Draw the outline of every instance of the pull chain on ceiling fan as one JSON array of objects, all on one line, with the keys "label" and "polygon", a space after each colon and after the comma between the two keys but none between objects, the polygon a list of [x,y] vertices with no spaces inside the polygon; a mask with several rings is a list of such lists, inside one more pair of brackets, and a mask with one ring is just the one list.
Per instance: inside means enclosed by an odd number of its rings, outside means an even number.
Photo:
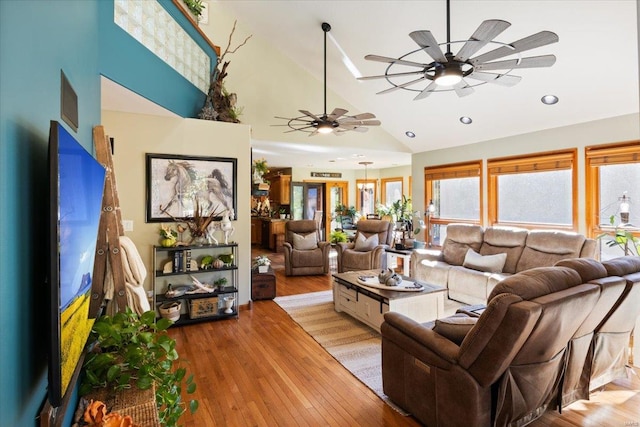
[{"label": "pull chain on ceiling fan", "polygon": [[[554,32],[542,31],[509,44],[493,41],[496,37],[509,27],[511,23],[501,20],[485,20],[480,25],[468,40],[450,41],[450,0],[446,0],[447,23],[447,42],[439,44],[429,30],[412,31],[409,36],[421,47],[397,58],[366,54],[365,59],[389,64],[383,75],[360,77],[359,80],[385,79],[393,86],[377,94],[389,93],[400,89],[419,92],[414,100],[425,98],[434,92],[455,91],[460,98],[474,92],[473,87],[488,83],[512,87],[520,81],[522,77],[509,74],[515,69],[550,67],[556,62],[555,55],[545,55],[522,58],[519,53],[557,42],[559,38]],[[428,64],[407,59],[412,55],[423,51],[434,60]],[[471,58],[475,54],[488,44],[501,45],[498,48]],[[395,72],[399,66],[420,68],[416,71]],[[451,45],[464,43],[456,55],[451,52]],[[419,89],[409,87],[425,81],[429,82],[426,87]],[[489,62],[512,55],[517,55],[516,59]],[[407,81],[396,80],[418,75],[418,78]],[[469,85],[466,78],[481,82]],[[493,70],[507,70],[501,73],[487,73]],[[442,45],[446,45],[446,54],[441,49]]]},{"label": "pull chain on ceiling fan", "polygon": [[275,116],[277,118],[289,121],[284,125],[272,125],[275,126],[287,126],[291,129],[285,132],[286,133],[297,131],[308,132],[310,137],[319,133],[332,133],[339,135],[348,131],[366,132],[369,129],[365,126],[379,126],[382,122],[375,120],[375,115],[371,113],[362,113],[357,115],[351,116],[346,115],[347,110],[340,108],[336,108],[329,114],[327,114],[327,61],[326,57],[327,47],[327,34],[332,27],[327,23],[322,23],[321,27],[324,32],[324,109],[322,114],[313,114],[306,110],[298,110],[304,115],[299,117],[289,118]]}]

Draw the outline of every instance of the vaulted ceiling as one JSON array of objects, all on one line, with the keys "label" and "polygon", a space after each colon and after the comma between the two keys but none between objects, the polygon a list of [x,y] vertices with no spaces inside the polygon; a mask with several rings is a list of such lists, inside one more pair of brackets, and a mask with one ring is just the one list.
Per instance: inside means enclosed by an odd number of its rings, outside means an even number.
[{"label": "vaulted ceiling", "polygon": [[[266,158],[273,166],[309,166],[341,169],[358,167],[364,156],[379,168],[410,163],[411,153],[440,149],[639,112],[638,0],[544,0],[455,0],[451,1],[451,41],[467,40],[484,19],[501,19],[513,24],[494,40],[504,43],[510,43],[543,30],[553,31],[560,42],[524,52],[522,57],[552,54],[558,59],[552,67],[511,71],[523,80],[513,87],[486,84],[476,87],[473,94],[460,98],[452,91],[435,93],[425,99],[413,101],[417,93],[401,90],[381,95],[375,94],[392,86],[384,80],[358,81],[345,67],[342,54],[330,38],[327,48],[327,111],[340,107],[348,110],[350,115],[368,112],[375,114],[383,124],[364,133],[348,132],[342,136],[326,135],[309,136],[302,132],[287,132],[286,121],[275,117],[297,117],[301,110],[323,113],[323,21],[331,24],[330,34],[363,76],[384,74],[387,64],[365,60],[364,55],[373,54],[397,58],[419,48],[408,34],[416,30],[430,30],[439,43],[446,42],[446,0],[412,1],[209,1],[209,22],[200,26],[211,40],[225,50],[234,21],[238,23],[231,42],[232,50],[248,36],[253,36],[245,45],[224,57],[230,62],[226,84],[227,90],[238,93],[238,105],[243,107],[242,122],[251,125],[255,155]],[[558,96],[560,101],[551,107],[539,100],[548,93]],[[411,56],[420,62],[432,61],[423,51]],[[461,116],[471,117],[474,122],[468,126],[459,122]],[[405,135],[406,130],[415,132],[413,140]],[[463,44],[454,44],[451,49],[455,53]],[[498,47],[490,44],[479,53]]]}]

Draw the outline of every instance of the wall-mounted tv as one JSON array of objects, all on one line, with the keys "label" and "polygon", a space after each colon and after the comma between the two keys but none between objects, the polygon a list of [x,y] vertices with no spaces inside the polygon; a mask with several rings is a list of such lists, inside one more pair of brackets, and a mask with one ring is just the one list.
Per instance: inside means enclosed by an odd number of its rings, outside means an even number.
[{"label": "wall-mounted tv", "polygon": [[55,121],[51,121],[49,140],[49,175],[50,183],[49,200],[50,216],[48,285],[50,290],[50,320],[51,324],[49,349],[49,401],[54,408],[60,406],[67,392],[74,387],[71,381],[81,359],[94,320],[88,317],[94,263],[105,178],[105,168],[86,151],[65,128]]}]

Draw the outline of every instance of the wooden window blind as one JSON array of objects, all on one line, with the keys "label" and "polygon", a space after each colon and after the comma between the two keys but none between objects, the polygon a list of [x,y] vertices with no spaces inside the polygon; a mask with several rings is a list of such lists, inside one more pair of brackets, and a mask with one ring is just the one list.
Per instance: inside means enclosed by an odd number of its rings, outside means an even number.
[{"label": "wooden window blind", "polygon": [[492,159],[487,161],[488,175],[498,175],[549,171],[562,170],[570,170],[575,163],[576,155],[576,150],[570,150],[570,151],[547,153],[532,156],[528,156],[513,158]]}]

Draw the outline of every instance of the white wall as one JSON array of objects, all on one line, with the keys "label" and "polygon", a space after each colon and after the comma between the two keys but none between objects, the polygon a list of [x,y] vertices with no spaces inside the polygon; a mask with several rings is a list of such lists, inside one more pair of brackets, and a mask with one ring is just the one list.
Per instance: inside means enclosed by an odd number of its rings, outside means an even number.
[{"label": "white wall", "polygon": [[[486,176],[486,159],[578,147],[578,190],[579,194],[578,231],[586,234],[584,146],[594,145],[636,140],[640,139],[640,114],[632,114],[565,127],[546,130],[446,149],[417,153],[412,156],[413,192],[412,196],[414,209],[425,206],[424,193],[424,167],[484,159],[483,169],[484,176]],[[483,183],[483,199],[487,201],[487,179]],[[482,220],[487,223],[486,202]]]},{"label": "white wall", "polygon": [[108,111],[102,111],[102,120],[106,133],[115,140],[114,168],[123,220],[132,220],[134,224],[133,231],[125,233],[136,245],[148,272],[144,289],[151,289],[153,269],[152,262],[152,246],[159,244],[159,223],[145,223],[146,189],[145,153],[159,153],[237,158],[237,214],[238,220],[234,222],[235,231],[232,239],[238,242],[239,288],[239,304],[246,304],[250,298],[251,275],[250,216],[251,169],[250,160],[250,127],[246,125],[191,119],[172,118]]}]

